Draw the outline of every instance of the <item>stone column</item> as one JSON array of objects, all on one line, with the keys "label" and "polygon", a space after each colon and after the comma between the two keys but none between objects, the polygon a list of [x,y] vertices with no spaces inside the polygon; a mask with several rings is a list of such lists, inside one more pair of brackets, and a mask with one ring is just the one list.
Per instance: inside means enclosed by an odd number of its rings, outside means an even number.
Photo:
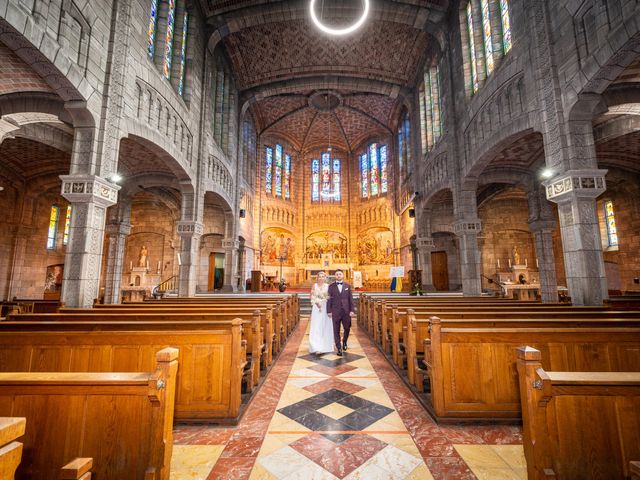
[{"label": "stone column", "polygon": [[62,196],[72,204],[72,212],[69,236],[65,259],[61,300],[67,307],[91,307],[98,296],[100,273],[102,261],[104,232],[106,217],[106,208],[117,203],[117,193],[120,187],[111,183],[104,179],[95,175],[83,174],[61,176],[62,184]]},{"label": "stone column", "polygon": [[605,178],[606,170],[593,169],[569,170],[544,183],[547,199],[558,204],[559,215],[565,265],[569,294],[574,305],[601,305],[608,296],[601,240],[596,209],[596,198],[606,190]]},{"label": "stone column", "polygon": [[480,251],[478,245],[477,236],[481,230],[481,221],[478,219],[463,219],[455,222],[454,227],[454,231],[459,240],[459,254],[461,270],[463,294],[465,296],[478,296],[482,294],[481,283],[481,266]]},{"label": "stone column", "polygon": [[25,258],[26,246],[30,238],[32,238],[34,234],[34,229],[30,227],[21,226],[16,229],[16,231],[13,243],[13,253],[10,268],[11,275],[10,275],[6,299],[9,300],[15,297],[21,297],[20,290],[22,278],[22,274]]},{"label": "stone column", "polygon": [[196,294],[197,276],[197,266],[199,255],[199,242],[204,230],[204,224],[194,221],[179,221],[177,227],[177,232],[181,238],[181,244],[179,256],[178,297],[192,297]]},{"label": "stone column", "polygon": [[126,223],[117,223],[107,225],[106,230],[109,236],[109,244],[106,271],[106,278],[104,304],[119,304],[121,299],[121,286],[122,278],[125,262],[124,258],[126,239],[131,232],[132,225]]},{"label": "stone column", "polygon": [[547,303],[558,302],[558,296],[555,259],[553,249],[553,239],[552,235],[556,225],[555,220],[534,220],[529,223],[530,230],[534,236],[536,255],[538,262],[539,278],[542,302]]},{"label": "stone column", "polygon": [[223,239],[222,245],[225,251],[225,265],[224,282],[222,291],[231,292],[237,292],[237,287],[238,272],[237,269],[238,263],[239,241],[232,239]]},{"label": "stone column", "polygon": [[429,292],[435,291],[433,285],[432,274],[431,253],[435,248],[435,244],[433,238],[429,236],[416,237],[416,247],[418,254],[418,266],[421,270],[422,280],[422,287],[424,291]]}]

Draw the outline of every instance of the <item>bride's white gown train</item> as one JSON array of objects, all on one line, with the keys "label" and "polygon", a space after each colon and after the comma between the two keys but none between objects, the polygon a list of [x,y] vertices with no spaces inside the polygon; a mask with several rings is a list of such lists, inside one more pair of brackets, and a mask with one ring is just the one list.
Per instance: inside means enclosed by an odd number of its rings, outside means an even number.
[{"label": "bride's white gown train", "polygon": [[[328,316],[326,307],[328,295],[328,285],[320,286],[314,284],[311,293],[311,300],[312,306],[310,332],[309,335],[309,353],[328,353],[334,351],[334,342],[333,325],[331,320]],[[320,307],[318,307],[317,303],[320,303]]]}]

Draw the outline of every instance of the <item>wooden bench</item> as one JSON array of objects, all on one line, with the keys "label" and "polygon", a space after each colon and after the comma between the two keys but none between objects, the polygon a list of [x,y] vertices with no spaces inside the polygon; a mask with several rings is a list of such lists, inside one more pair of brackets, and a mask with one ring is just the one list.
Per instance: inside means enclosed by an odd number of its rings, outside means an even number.
[{"label": "wooden bench", "polygon": [[90,471],[93,465],[93,458],[80,458],[80,457],[73,460],[62,468],[60,478],[64,480],[91,480],[92,475]]},{"label": "wooden bench", "polygon": [[206,421],[220,423],[236,423],[240,414],[242,401],[241,390],[243,371],[246,364],[246,346],[241,339],[243,319],[225,321],[190,321],[186,322],[156,321],[143,321],[3,322],[0,326],[0,371],[9,372],[133,372],[151,369],[155,351],[169,346],[180,349],[181,365],[178,377],[175,418],[182,421]]},{"label": "wooden bench", "polygon": [[631,480],[640,480],[640,461],[631,461],[629,464],[629,468],[630,476]]},{"label": "wooden bench", "polygon": [[75,314],[100,313],[133,314],[144,312],[154,314],[161,314],[182,312],[187,313],[214,314],[224,314],[243,318],[249,316],[259,315],[263,335],[264,351],[264,366],[270,366],[274,357],[280,352],[281,338],[276,332],[282,332],[282,316],[279,310],[274,311],[272,306],[253,305],[230,306],[191,304],[167,304],[155,303],[147,305],[146,303],[130,303],[119,305],[101,305],[91,309],[60,308],[58,313]]},{"label": "wooden bench", "polygon": [[16,439],[24,435],[26,426],[26,419],[23,417],[0,417],[0,479],[13,480],[17,468],[22,458],[23,444]]},{"label": "wooden bench", "polygon": [[13,315],[7,318],[13,321],[89,321],[96,320],[119,321],[169,321],[179,323],[185,321],[209,321],[232,320],[236,318],[243,318],[243,327],[242,334],[247,343],[247,358],[250,377],[247,386],[249,393],[259,382],[261,371],[261,366],[267,367],[270,363],[272,347],[272,328],[270,312],[257,309],[237,309],[229,308],[217,310],[209,309],[176,307],[172,308],[134,308],[73,309],[69,308],[60,309],[59,314],[46,316],[28,315]]},{"label": "wooden bench", "polygon": [[0,415],[21,416],[27,418],[23,458],[16,474],[16,479],[59,479],[61,468],[76,457],[89,457],[93,459],[93,469],[97,479],[126,479],[169,480],[172,449],[173,407],[178,366],[178,349],[168,348],[155,353],[155,369],[148,373],[0,373]]},{"label": "wooden bench", "polygon": [[427,373],[423,363],[425,348],[430,342],[430,324],[432,320],[439,319],[441,328],[558,328],[600,328],[613,326],[631,328],[640,327],[640,314],[623,318],[611,318],[607,316],[600,318],[583,318],[576,314],[571,318],[567,318],[562,311],[560,318],[554,318],[553,312],[547,312],[543,315],[536,314],[523,316],[516,312],[502,318],[470,318],[462,319],[458,318],[420,317],[412,309],[398,315],[407,317],[407,326],[404,346],[406,354],[407,376],[409,383],[415,386],[419,392],[423,392],[423,382]]},{"label": "wooden bench", "polygon": [[631,459],[640,458],[640,372],[602,372],[550,371],[543,368],[543,352],[531,347],[521,347],[517,349],[519,383],[523,416],[523,441],[529,479],[600,479],[629,478],[632,474]]},{"label": "wooden bench", "polygon": [[441,328],[440,319],[433,319],[431,326],[431,340],[425,352],[425,362],[430,381],[430,411],[439,419],[514,419],[520,417],[520,402],[516,369],[516,348],[524,344],[529,344],[542,351],[543,366],[552,370],[565,371],[640,371],[640,328],[607,327],[549,328]]},{"label": "wooden bench", "polygon": [[17,304],[19,309],[21,313],[55,313],[60,306],[60,302],[57,300],[29,299],[22,299],[14,298],[11,302]]}]

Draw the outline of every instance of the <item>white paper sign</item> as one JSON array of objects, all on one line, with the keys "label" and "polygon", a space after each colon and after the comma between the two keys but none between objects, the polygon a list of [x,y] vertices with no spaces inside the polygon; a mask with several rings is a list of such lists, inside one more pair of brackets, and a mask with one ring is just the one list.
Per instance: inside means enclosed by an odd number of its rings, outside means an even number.
[{"label": "white paper sign", "polygon": [[390,276],[391,278],[398,277],[404,277],[404,271],[405,267],[403,266],[395,266],[390,268]]}]

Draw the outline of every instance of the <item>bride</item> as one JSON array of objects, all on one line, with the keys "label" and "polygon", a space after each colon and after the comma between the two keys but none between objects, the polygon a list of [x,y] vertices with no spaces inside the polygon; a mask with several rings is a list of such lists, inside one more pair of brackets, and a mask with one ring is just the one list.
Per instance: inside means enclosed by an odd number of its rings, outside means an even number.
[{"label": "bride", "polygon": [[319,272],[317,278],[317,283],[314,284],[311,290],[311,301],[312,305],[311,322],[309,337],[309,352],[319,354],[324,353],[333,352],[334,335],[333,330],[333,325],[327,314],[326,306],[328,297],[328,285],[326,282],[326,276],[325,272]]}]

